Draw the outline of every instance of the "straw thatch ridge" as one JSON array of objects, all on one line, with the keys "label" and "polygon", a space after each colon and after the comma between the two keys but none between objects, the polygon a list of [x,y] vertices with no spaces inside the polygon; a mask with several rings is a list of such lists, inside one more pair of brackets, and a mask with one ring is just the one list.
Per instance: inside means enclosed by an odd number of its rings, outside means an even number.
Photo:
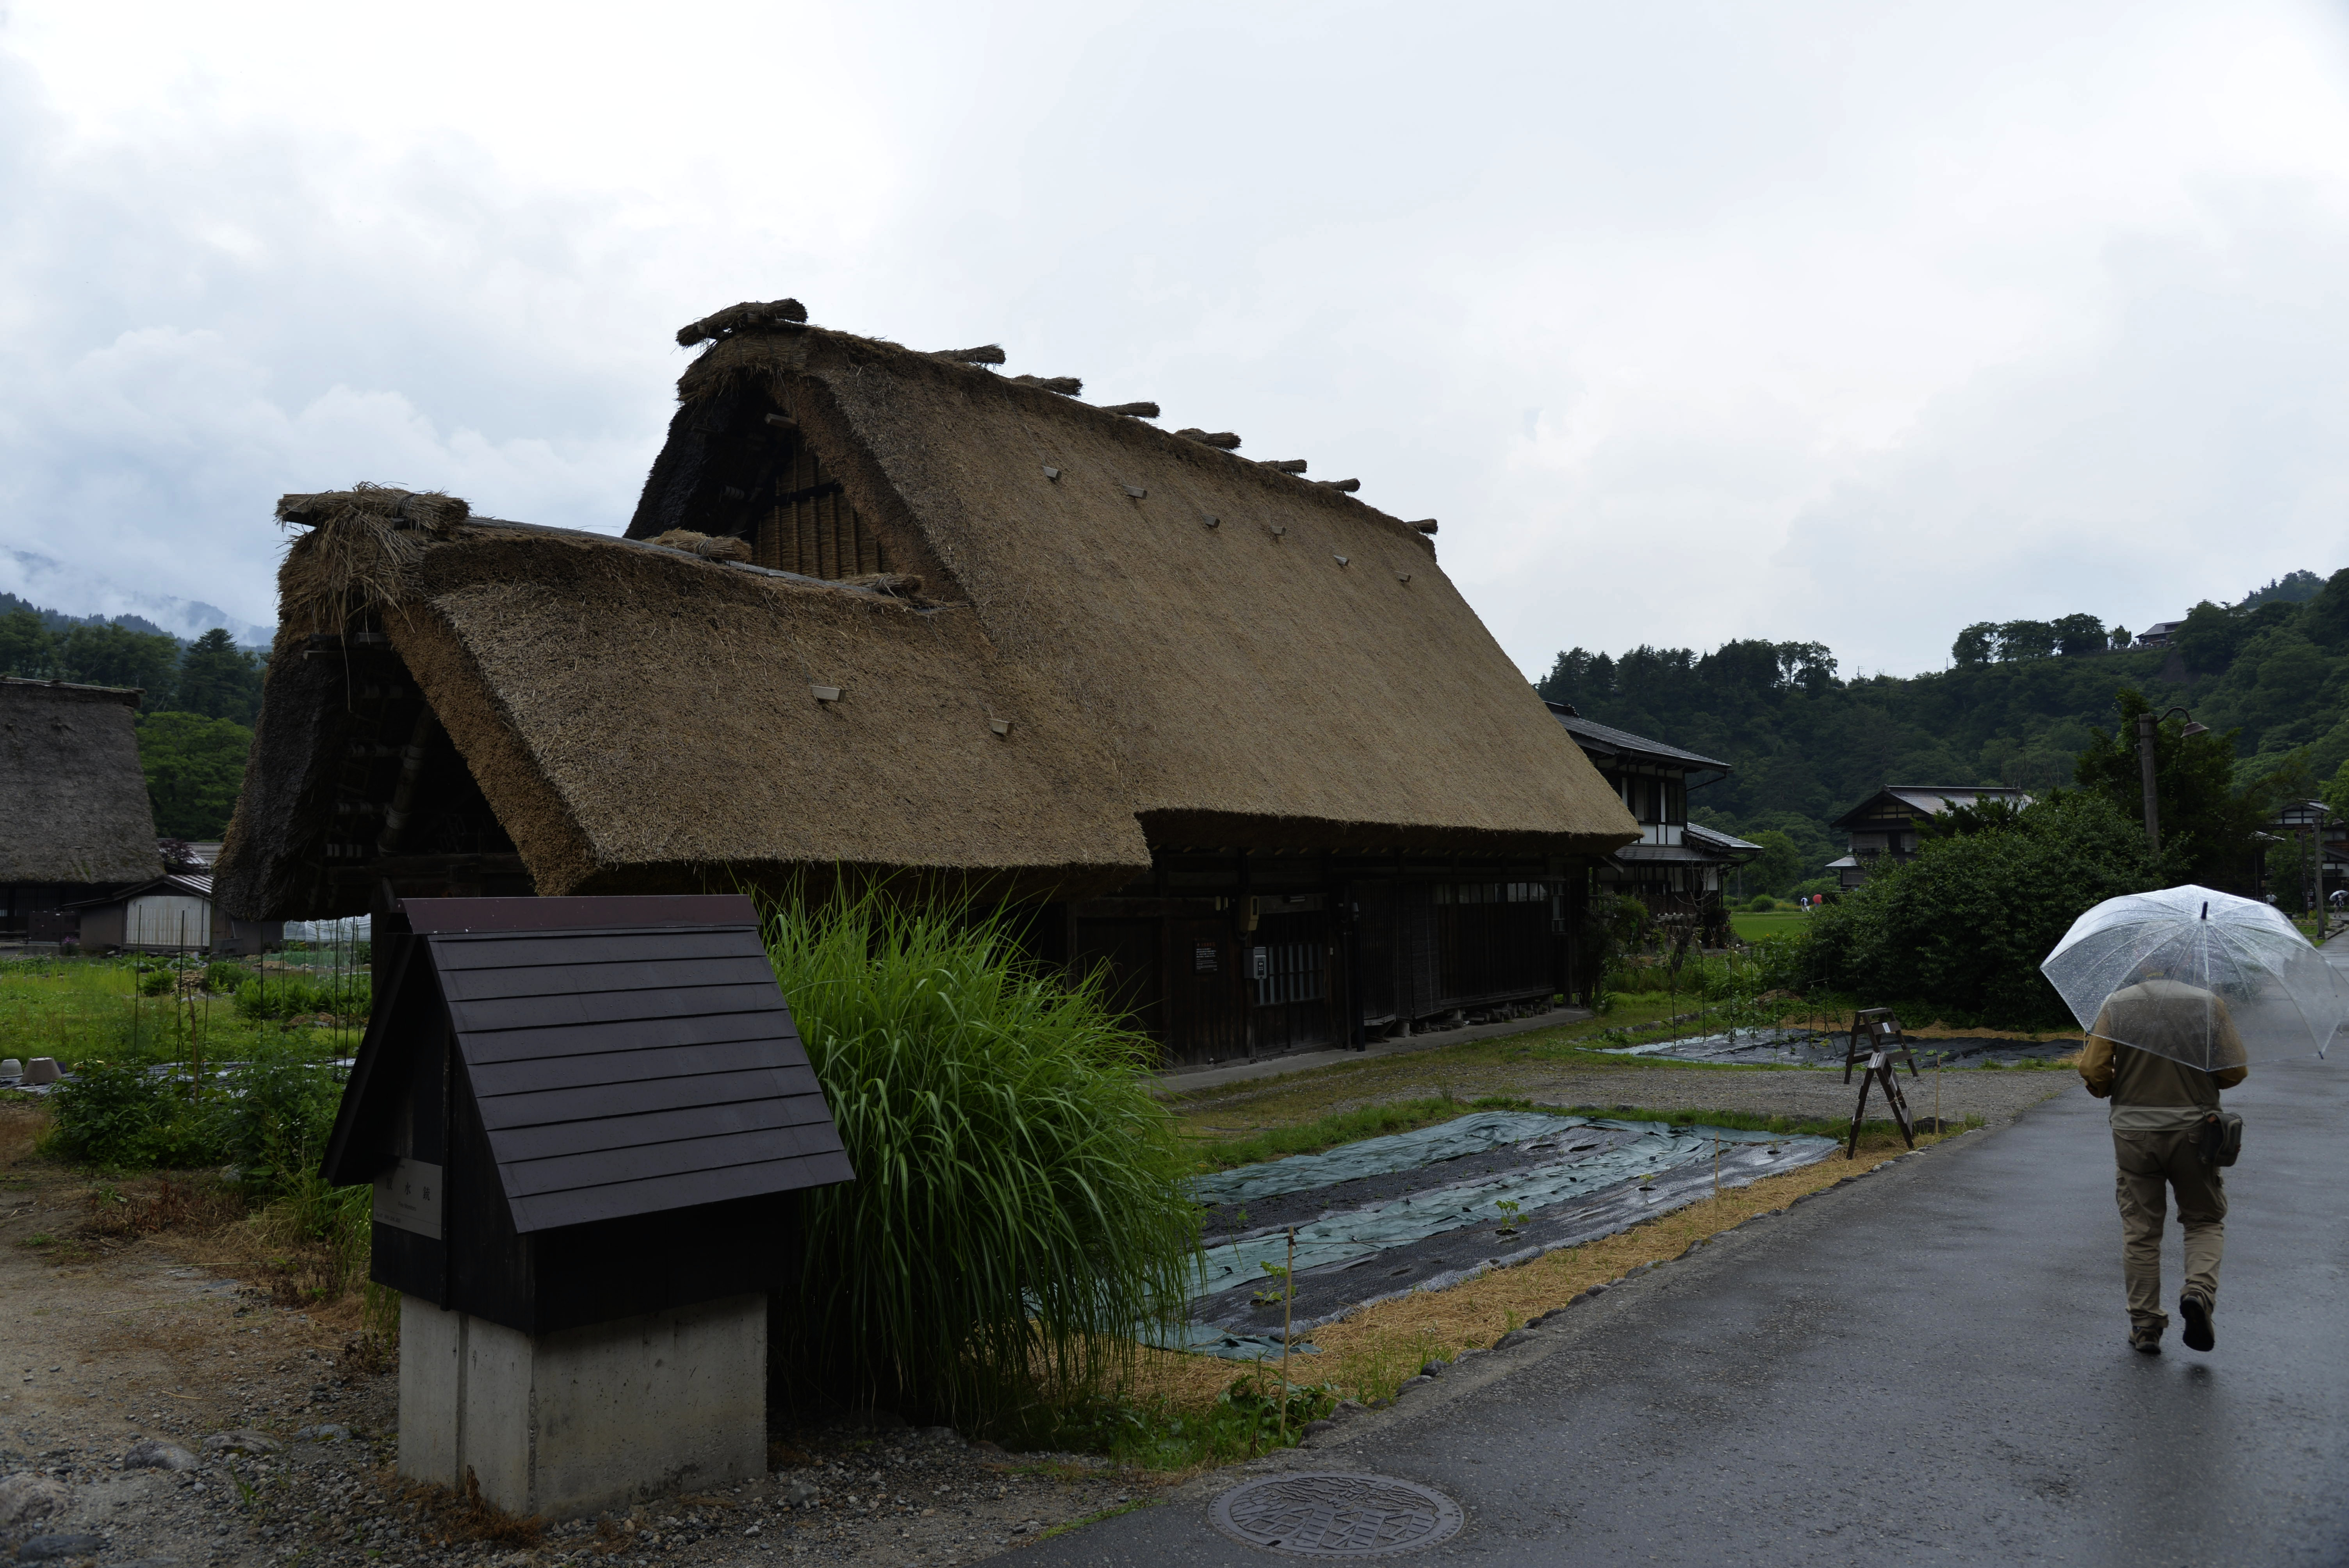
[{"label": "straw thatch ridge", "polygon": [[137,748],[134,719],[140,691],[0,676],[0,882],[86,884],[141,880],[159,875],[162,868],[152,812]]},{"label": "straw thatch ridge", "polygon": [[744,302],[713,314],[679,329],[675,337],[680,346],[690,347],[706,341],[723,338],[750,329],[790,330],[807,320],[806,309],[798,300],[787,298],[772,302]]},{"label": "straw thatch ridge", "polygon": [[[902,560],[926,550],[976,611],[997,653],[1071,696],[1120,758],[1129,809],[1150,823],[1213,823],[1235,844],[1267,822],[1289,849],[1419,840],[1565,854],[1600,851],[1637,838],[1637,827],[1432,560],[1433,544],[1404,521],[1271,466],[1019,381],[847,334],[813,328],[792,336],[743,337],[712,346],[680,378],[678,424],[709,463],[771,411],[790,419]],[[668,500],[649,485],[647,500],[656,512]]]}]

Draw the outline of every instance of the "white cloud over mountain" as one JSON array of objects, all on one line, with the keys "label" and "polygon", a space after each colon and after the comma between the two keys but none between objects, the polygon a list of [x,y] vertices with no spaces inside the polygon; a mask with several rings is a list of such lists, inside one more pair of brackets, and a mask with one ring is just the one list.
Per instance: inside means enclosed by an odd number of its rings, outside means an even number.
[{"label": "white cloud over mountain", "polygon": [[623,524],[667,419],[676,325],[737,299],[797,294],[820,321],[933,347],[1000,339],[1018,370],[1082,375],[1101,398],[1155,397],[1174,423],[1240,429],[1251,456],[1300,456],[1404,517],[1440,516],[1444,562],[1529,672],[1566,645],[1713,644],[1736,634],[1829,642],[1851,668],[1929,668],[1967,621],[2088,610],[2137,626],[2295,568],[2349,565],[2349,444],[2339,439],[2349,341],[2349,52],[2334,14],[2313,5],[1810,5],[1742,8],[1492,5],[731,7],[92,8],[39,0],[0,23],[0,542],[118,594],[204,601],[247,623],[271,618],[277,494],[368,479],[452,490],[486,513],[598,529]]}]

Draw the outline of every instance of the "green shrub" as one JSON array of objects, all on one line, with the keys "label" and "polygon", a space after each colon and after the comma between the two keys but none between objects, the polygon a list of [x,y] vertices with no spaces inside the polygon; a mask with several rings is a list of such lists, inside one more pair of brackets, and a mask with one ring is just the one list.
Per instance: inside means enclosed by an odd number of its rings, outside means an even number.
[{"label": "green shrub", "polygon": [[1746,903],[1745,909],[1753,913],[1766,913],[1778,908],[1777,901],[1767,894],[1756,894]]},{"label": "green shrub", "polygon": [[254,978],[253,972],[232,961],[209,962],[204,970],[203,985],[207,990],[214,993],[233,995],[241,985]]},{"label": "green shrub", "polygon": [[363,972],[322,984],[289,975],[248,978],[238,984],[233,992],[238,1013],[254,1020],[281,1020],[323,1014],[365,1018],[371,1006],[371,985]]},{"label": "green shrub", "polygon": [[1923,842],[1912,861],[1873,872],[1863,886],[1814,913],[1804,949],[1804,984],[1855,995],[1865,1006],[1912,1001],[1940,1008],[1951,1020],[1973,1017],[1992,1027],[2062,1026],[2073,1020],[2037,967],[2078,915],[2106,898],[2162,886],[2160,868],[2137,825],[2095,795],[2064,790],[2036,801],[2009,825]]},{"label": "green shrub", "polygon": [[856,1181],[807,1194],[802,1293],[778,1326],[777,1366],[795,1369],[812,1393],[1007,1430],[1048,1418],[1051,1405],[1099,1397],[1133,1354],[1133,1335],[1180,1314],[1197,1264],[1199,1215],[1184,1185],[1185,1161],[1167,1113],[1148,1091],[1155,1047],[1120,1025],[1094,983],[1070,984],[1022,959],[1003,923],[949,906],[908,907],[844,892],[817,904],[785,904],[769,912],[766,936],[774,966],[858,1175]]},{"label": "green shrub", "polygon": [[152,996],[164,995],[173,990],[177,978],[177,971],[164,965],[141,974],[138,981],[138,989],[143,995]]},{"label": "green shrub", "polygon": [[326,1064],[283,1057],[247,1062],[224,1082],[213,1107],[214,1143],[225,1160],[235,1162],[248,1182],[264,1191],[290,1191],[316,1172],[333,1125],[343,1088],[343,1072]]},{"label": "green shrub", "polygon": [[53,1123],[47,1140],[47,1150],[70,1161],[119,1169],[181,1168],[219,1163],[222,1157],[221,1128],[184,1084],[165,1074],[151,1074],[135,1063],[85,1063],[74,1078],[60,1082],[48,1097]]}]

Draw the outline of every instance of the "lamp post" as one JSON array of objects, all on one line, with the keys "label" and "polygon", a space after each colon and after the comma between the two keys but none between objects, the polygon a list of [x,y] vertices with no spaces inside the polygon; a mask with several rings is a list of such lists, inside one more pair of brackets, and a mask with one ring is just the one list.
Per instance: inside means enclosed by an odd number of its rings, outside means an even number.
[{"label": "lamp post", "polygon": [[2150,713],[2140,715],[2137,719],[2138,747],[2141,767],[2145,827],[2150,846],[2158,853],[2160,848],[2160,837],[2156,778],[2155,738],[2158,724],[2174,714],[2185,717],[2188,721],[2180,735],[2183,739],[2208,733],[2208,727],[2193,720],[2189,712],[2182,707],[2174,706],[2158,715]]}]

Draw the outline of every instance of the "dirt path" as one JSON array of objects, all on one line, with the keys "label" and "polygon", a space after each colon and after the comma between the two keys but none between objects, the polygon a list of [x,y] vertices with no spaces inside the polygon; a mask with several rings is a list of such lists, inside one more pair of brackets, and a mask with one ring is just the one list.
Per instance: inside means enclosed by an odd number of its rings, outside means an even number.
[{"label": "dirt path", "polygon": [[[520,1533],[421,1496],[393,1475],[398,1418],[396,1371],[354,1361],[351,1327],[279,1306],[259,1290],[191,1260],[221,1251],[201,1235],[165,1235],[109,1245],[85,1233],[95,1207],[89,1181],[29,1155],[30,1110],[0,1108],[0,1561],[37,1537],[107,1566],[376,1568],[472,1563],[763,1564],[799,1556],[881,1568],[972,1561],[1078,1522],[1148,1501],[1159,1481],[1074,1456],[1014,1456],[942,1429],[787,1434],[772,1446],[768,1476],[721,1494],[654,1499],[625,1514]],[[126,1456],[150,1439],[175,1447],[190,1469],[125,1468]],[[207,1449],[207,1439],[243,1431],[252,1453]],[[133,1199],[152,1182],[124,1184]]]}]

